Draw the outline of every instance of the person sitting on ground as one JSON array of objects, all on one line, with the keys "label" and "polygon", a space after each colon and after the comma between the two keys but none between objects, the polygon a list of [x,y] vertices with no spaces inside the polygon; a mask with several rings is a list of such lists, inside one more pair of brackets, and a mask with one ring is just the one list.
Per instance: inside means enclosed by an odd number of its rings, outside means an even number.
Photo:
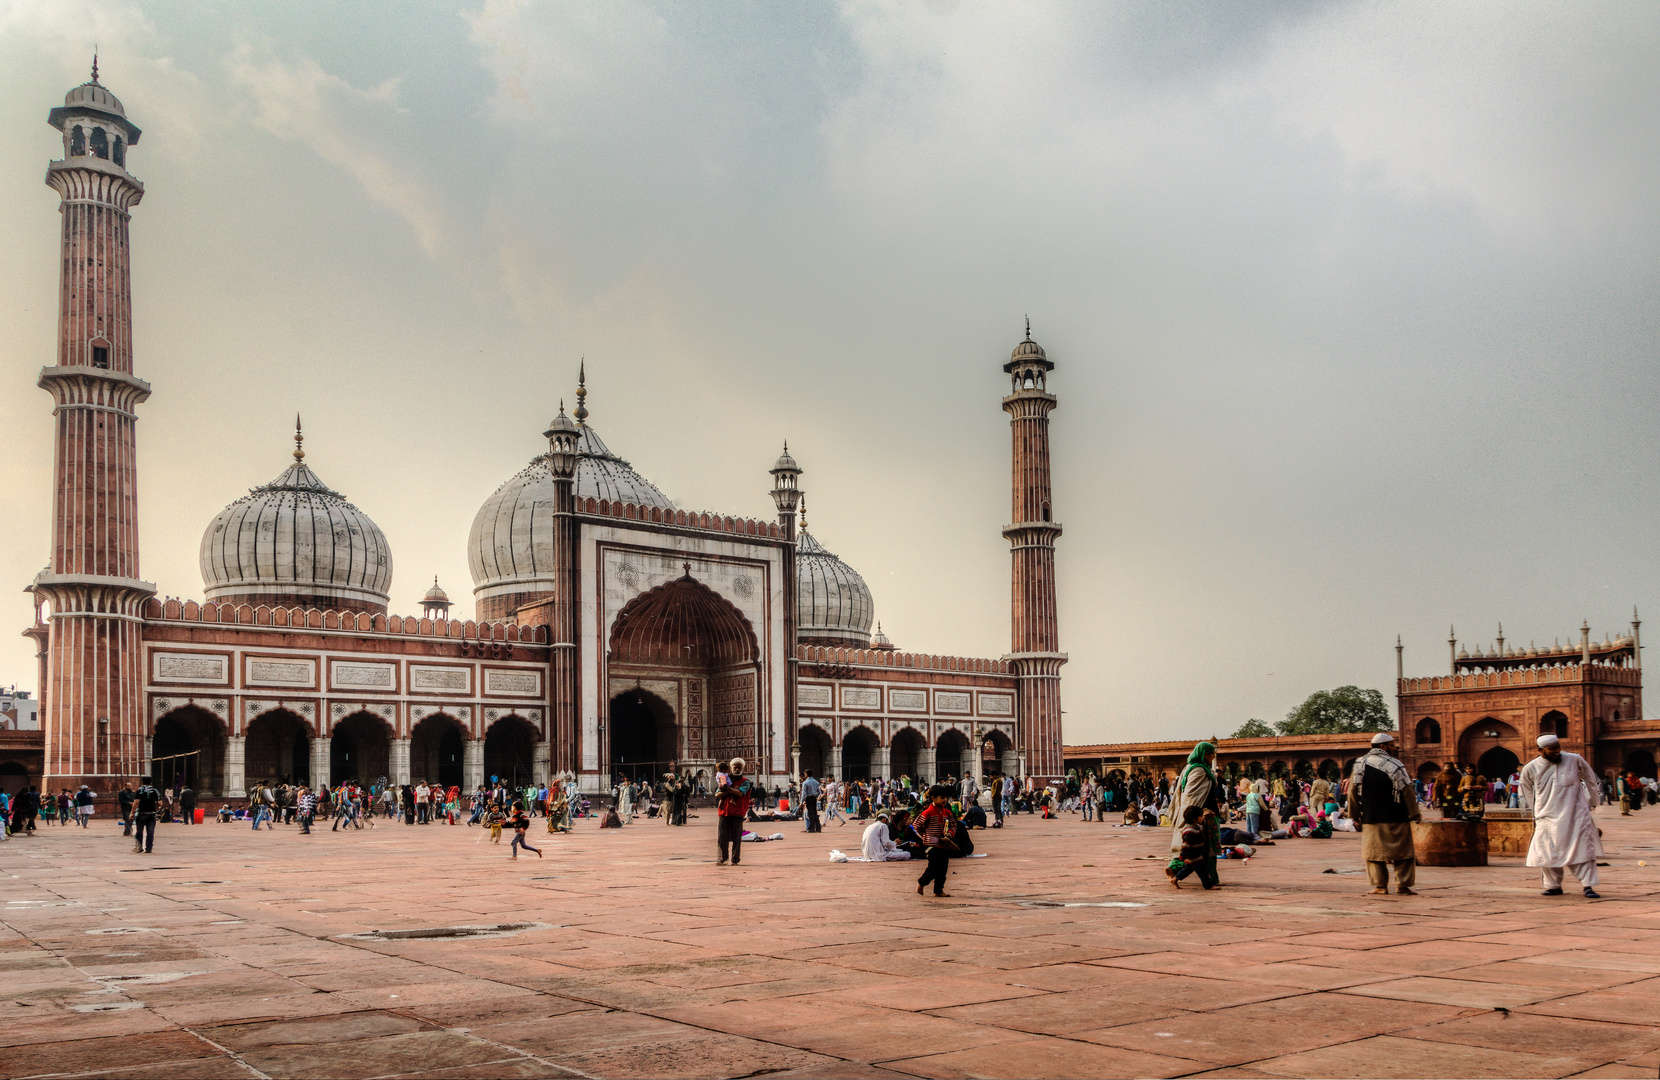
[{"label": "person sitting on ground", "polygon": [[884,812],[878,814],[873,822],[864,830],[862,838],[862,850],[865,860],[871,862],[900,861],[911,859],[910,853],[903,850],[891,837],[889,829],[890,814]]}]

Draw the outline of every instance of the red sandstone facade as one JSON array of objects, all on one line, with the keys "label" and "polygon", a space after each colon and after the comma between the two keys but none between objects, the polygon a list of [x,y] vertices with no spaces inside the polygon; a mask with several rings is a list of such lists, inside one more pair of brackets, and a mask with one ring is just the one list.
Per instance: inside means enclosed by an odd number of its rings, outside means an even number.
[{"label": "red sandstone facade", "polygon": [[[218,558],[263,589],[199,602],[160,598],[139,576],[134,423],[150,386],[134,377],[127,222],[144,189],[124,166],[140,132],[95,76],[50,116],[64,136],[64,160],[51,163],[46,180],[62,197],[63,231],[58,362],[39,377],[57,404],[52,563],[34,582],[42,731],[0,751],[48,789],[84,783],[105,794],[144,773],[212,797],[239,798],[256,779],[429,781],[474,786],[492,775],[523,784],[572,773],[588,791],[606,791],[614,774],[671,766],[695,771],[741,755],[764,781],[812,766],[850,778],[908,773],[930,779],[971,770],[1059,774],[1061,757],[1057,635],[1047,416],[1056,403],[1043,384],[1052,366],[1028,334],[1008,364],[1014,468],[1012,653],[997,661],[898,652],[880,638],[873,649],[825,648],[823,634],[800,640],[799,468],[787,450],[772,470],[776,523],[577,494],[577,462],[600,458],[611,480],[660,497],[586,427],[585,385],[579,386],[575,425],[562,412],[545,434],[552,500],[532,503],[530,551],[506,551],[530,570],[494,568],[491,587],[474,591],[484,622],[389,616],[376,603],[318,602],[315,550],[283,514],[297,499],[315,499],[337,546],[379,529],[297,463],[261,494],[252,549],[241,531],[204,542],[204,580]],[[390,562],[382,579],[349,582],[359,593],[384,593]],[[260,569],[270,559],[288,560],[280,573]]]}]

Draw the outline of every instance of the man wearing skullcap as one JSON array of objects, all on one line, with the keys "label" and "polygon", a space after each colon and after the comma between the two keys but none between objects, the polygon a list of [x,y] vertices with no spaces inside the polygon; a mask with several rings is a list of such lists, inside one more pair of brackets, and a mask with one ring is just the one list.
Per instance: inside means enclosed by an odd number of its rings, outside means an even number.
[{"label": "man wearing skullcap", "polygon": [[1535,827],[1526,865],[1541,868],[1544,896],[1562,895],[1563,867],[1571,869],[1588,898],[1600,898],[1595,889],[1598,879],[1596,859],[1602,852],[1599,837],[1592,815],[1592,808],[1602,800],[1600,780],[1582,756],[1561,749],[1559,737],[1551,733],[1538,737],[1539,756],[1521,770],[1521,803],[1533,811]]},{"label": "man wearing skullcap", "polygon": [[1362,852],[1373,894],[1387,894],[1390,866],[1394,868],[1398,895],[1415,895],[1415,850],[1411,823],[1422,818],[1418,800],[1402,762],[1389,753],[1395,737],[1389,732],[1380,732],[1373,736],[1371,750],[1355,764],[1349,788],[1349,814],[1362,828]]}]

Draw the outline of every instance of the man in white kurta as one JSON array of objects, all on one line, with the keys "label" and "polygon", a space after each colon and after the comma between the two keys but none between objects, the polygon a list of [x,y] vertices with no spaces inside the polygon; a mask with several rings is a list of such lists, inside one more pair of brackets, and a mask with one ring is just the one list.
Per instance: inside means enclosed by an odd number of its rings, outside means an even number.
[{"label": "man in white kurta", "polygon": [[1535,828],[1526,864],[1541,868],[1544,895],[1562,895],[1563,867],[1571,869],[1588,898],[1599,898],[1595,888],[1598,881],[1596,858],[1602,851],[1591,808],[1601,801],[1601,782],[1583,756],[1561,750],[1558,736],[1547,734],[1536,740],[1541,754],[1522,769],[1520,778],[1521,804],[1533,810]]},{"label": "man in white kurta", "polygon": [[900,849],[890,837],[887,814],[881,814],[864,831],[862,838],[862,851],[866,860],[870,862],[901,861],[911,859],[910,853]]}]

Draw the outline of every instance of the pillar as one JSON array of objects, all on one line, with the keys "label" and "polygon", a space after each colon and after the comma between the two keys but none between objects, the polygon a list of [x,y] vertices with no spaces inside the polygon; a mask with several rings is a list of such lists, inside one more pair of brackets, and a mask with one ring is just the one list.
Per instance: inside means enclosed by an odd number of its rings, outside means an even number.
[{"label": "pillar", "polygon": [[877,746],[873,752],[872,759],[872,767],[873,779],[885,782],[891,778],[891,749],[886,746]]},{"label": "pillar", "polygon": [[827,775],[838,780],[842,780],[842,748],[838,745],[830,748],[827,766]]},{"label": "pillar", "polygon": [[411,781],[411,740],[407,738],[390,740],[389,766],[392,774],[390,782],[396,785],[408,785]]},{"label": "pillar", "polygon": [[224,775],[225,775],[225,795],[232,798],[245,797],[245,736],[233,735],[228,738],[227,742]]},{"label": "pillar", "polygon": [[1012,748],[1002,752],[1000,763],[1001,771],[1005,777],[1015,777],[1019,775],[1020,765],[1016,752]]},{"label": "pillar", "polygon": [[464,742],[463,767],[463,786],[466,791],[475,791],[484,784],[484,744],[482,739],[470,739]]},{"label": "pillar", "polygon": [[328,737],[313,737],[310,742],[310,786],[313,791],[327,790],[332,785],[331,770],[331,751],[332,739]]},{"label": "pillar", "polygon": [[551,742],[545,738],[535,744],[533,771],[534,781],[539,784],[551,782]]}]

